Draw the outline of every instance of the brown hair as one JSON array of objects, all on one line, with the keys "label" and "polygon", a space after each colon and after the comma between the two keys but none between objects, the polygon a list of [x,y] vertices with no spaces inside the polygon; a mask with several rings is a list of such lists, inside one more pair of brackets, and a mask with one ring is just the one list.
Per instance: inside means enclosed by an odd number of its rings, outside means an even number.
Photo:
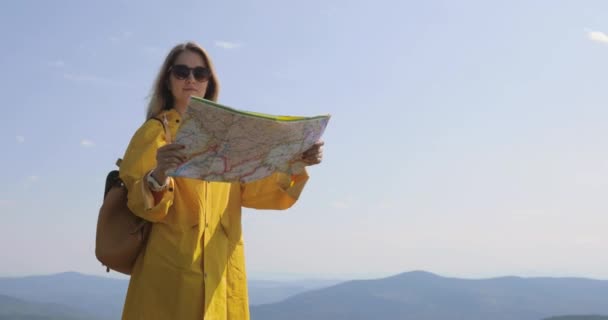
[{"label": "brown hair", "polygon": [[174,98],[168,87],[169,79],[169,69],[181,53],[187,50],[200,54],[211,72],[211,76],[205,93],[204,98],[213,101],[217,101],[219,90],[219,85],[213,65],[207,53],[201,46],[194,42],[186,42],[175,46],[169,53],[164,62],[154,83],[147,111],[146,119],[150,119],[164,110],[168,110],[174,107]]}]

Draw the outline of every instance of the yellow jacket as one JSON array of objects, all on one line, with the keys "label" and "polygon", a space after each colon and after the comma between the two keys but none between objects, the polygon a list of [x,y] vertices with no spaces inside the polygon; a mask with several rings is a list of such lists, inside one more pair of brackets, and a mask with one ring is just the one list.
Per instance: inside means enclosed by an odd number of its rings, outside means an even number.
[{"label": "yellow jacket", "polygon": [[[212,320],[240,320],[249,319],[249,309],[241,221],[241,207],[261,209],[286,209],[293,205],[298,198],[308,178],[307,172],[294,176],[276,173],[264,179],[245,184],[214,182],[183,178],[172,178],[166,191],[156,201],[146,185],[144,177],[156,164],[156,150],[166,143],[162,124],[155,120],[148,120],[138,129],[128,147],[120,167],[120,176],[128,190],[128,207],[137,215],[154,223],[145,248],[137,259],[131,277],[123,312],[123,319],[132,320],[178,319],[185,320]],[[180,114],[174,110],[162,112],[169,123],[170,135],[174,137],[181,120]]]}]

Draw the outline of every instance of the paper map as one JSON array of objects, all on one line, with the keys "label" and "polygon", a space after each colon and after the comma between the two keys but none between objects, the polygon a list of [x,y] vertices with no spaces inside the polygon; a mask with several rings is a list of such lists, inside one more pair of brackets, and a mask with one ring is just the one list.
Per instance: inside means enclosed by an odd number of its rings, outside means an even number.
[{"label": "paper map", "polygon": [[182,119],[182,123],[173,142],[186,146],[185,152],[189,160],[168,175],[176,177],[186,177],[210,181],[241,182],[248,182],[264,178],[277,171],[293,174],[300,171],[304,165],[300,160],[300,155],[320,139],[330,118],[329,114],[311,117],[279,116],[237,110],[197,97],[192,97],[187,110]]}]

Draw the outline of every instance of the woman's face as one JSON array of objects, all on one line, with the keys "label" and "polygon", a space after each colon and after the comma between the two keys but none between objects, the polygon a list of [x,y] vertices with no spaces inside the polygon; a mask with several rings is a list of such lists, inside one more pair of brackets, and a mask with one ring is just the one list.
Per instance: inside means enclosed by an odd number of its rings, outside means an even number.
[{"label": "woman's face", "polygon": [[186,106],[191,96],[204,97],[210,77],[210,72],[200,54],[187,50],[178,55],[174,63],[170,69],[169,88],[175,100],[176,107],[182,108]]}]

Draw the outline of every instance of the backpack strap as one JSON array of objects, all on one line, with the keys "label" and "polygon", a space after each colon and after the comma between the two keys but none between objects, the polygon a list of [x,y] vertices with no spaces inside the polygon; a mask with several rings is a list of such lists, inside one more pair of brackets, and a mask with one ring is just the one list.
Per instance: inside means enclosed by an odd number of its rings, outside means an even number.
[{"label": "backpack strap", "polygon": [[165,136],[167,143],[168,144],[172,142],[172,139],[171,132],[168,125],[168,121],[166,117],[166,114],[163,114],[161,119],[158,117],[156,117],[150,118],[158,121],[162,124],[165,134]]}]

